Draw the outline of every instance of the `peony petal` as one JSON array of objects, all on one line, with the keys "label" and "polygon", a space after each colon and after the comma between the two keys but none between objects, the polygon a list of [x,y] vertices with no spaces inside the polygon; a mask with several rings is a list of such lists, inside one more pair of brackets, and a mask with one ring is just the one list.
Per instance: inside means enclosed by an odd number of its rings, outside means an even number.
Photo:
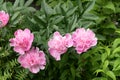
[{"label": "peony petal", "polygon": [[58,61],[60,60],[60,53],[57,52],[57,50],[51,49],[49,49],[50,54]]},{"label": "peony petal", "polygon": [[13,48],[14,50],[15,51],[22,55],[25,53],[22,49],[18,47],[15,47]]},{"label": "peony petal", "polygon": [[38,73],[40,70],[39,66],[33,66],[28,69],[33,73]]}]

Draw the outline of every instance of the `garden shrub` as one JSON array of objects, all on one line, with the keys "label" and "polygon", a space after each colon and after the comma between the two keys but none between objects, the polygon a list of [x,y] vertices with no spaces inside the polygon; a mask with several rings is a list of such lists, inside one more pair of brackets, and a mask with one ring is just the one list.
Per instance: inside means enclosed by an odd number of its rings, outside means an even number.
[{"label": "garden shrub", "polygon": [[38,1],[32,0],[0,0],[0,58],[0,80],[119,80],[120,76],[120,54],[119,56],[120,48],[120,4],[119,0],[36,0]]}]

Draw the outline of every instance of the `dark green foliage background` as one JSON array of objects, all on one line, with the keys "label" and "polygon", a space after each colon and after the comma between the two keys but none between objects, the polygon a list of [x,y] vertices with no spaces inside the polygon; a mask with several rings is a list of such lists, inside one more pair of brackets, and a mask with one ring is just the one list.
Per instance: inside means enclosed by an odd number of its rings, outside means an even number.
[{"label": "dark green foliage background", "polygon": [[[120,21],[120,1],[118,0],[45,0],[0,0],[0,10],[4,10],[10,14],[10,20],[8,24],[8,25],[3,28],[0,29],[0,80],[119,80],[120,76]],[[14,37],[14,32],[18,29],[26,29],[24,28],[29,28],[34,34],[35,38],[33,44],[33,46],[37,46],[38,47],[45,52],[47,60],[47,64],[45,70],[41,70],[38,74],[33,74],[26,69],[22,68],[18,62],[17,61],[18,55],[19,54],[14,52],[12,47],[10,47],[9,43],[9,39],[13,37]],[[98,38],[98,45],[90,49],[86,52],[79,55],[78,55],[74,49],[75,48],[70,48],[66,53],[61,56],[61,60],[59,61],[55,61],[55,59],[49,55],[47,43],[50,38],[51,38],[53,33],[58,30],[63,36],[66,33],[71,33],[77,28],[81,28],[81,27],[85,28],[89,28],[95,32],[97,38]]]}]

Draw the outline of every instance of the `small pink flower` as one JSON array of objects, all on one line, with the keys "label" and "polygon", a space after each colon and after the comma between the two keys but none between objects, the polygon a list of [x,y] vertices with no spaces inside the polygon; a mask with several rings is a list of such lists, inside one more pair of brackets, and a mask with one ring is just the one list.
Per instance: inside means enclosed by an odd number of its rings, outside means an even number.
[{"label": "small pink flower", "polygon": [[73,45],[77,51],[78,54],[82,54],[80,53],[85,52],[93,46],[95,46],[97,43],[97,38],[95,36],[94,32],[89,29],[85,30],[84,28],[79,28],[78,30],[77,28],[75,32],[73,32],[72,37],[73,41]]},{"label": "small pink flower", "polygon": [[15,38],[13,38],[9,40],[10,42],[10,46],[14,46],[14,51],[19,53],[20,54],[24,54],[26,50],[27,52],[31,47],[34,37],[34,36],[30,31],[29,29],[25,29],[25,30],[18,29],[14,34]]},{"label": "small pink flower", "polygon": [[41,70],[39,69],[43,70],[44,69],[46,64],[46,60],[45,55],[43,51],[39,51],[39,48],[36,47],[36,48],[33,47],[32,49],[26,52],[26,54],[22,55],[19,56],[18,61],[21,65],[22,67],[27,68],[33,73],[37,73]]},{"label": "small pink flower", "polygon": [[50,55],[52,55],[56,60],[60,60],[61,53],[62,54],[64,54],[67,50],[67,48],[72,46],[73,44],[72,38],[70,34],[66,34],[63,38],[62,36],[59,32],[55,32],[52,39],[49,40],[48,43]]},{"label": "small pink flower", "polygon": [[8,22],[9,20],[9,14],[7,13],[4,12],[6,11],[0,11],[0,28],[5,26]]}]

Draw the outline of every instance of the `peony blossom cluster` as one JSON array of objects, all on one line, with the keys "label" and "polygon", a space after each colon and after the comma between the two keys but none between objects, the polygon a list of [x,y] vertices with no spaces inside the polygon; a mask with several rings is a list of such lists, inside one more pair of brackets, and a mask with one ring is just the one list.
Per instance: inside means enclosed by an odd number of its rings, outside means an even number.
[{"label": "peony blossom cluster", "polygon": [[15,38],[10,39],[10,46],[14,46],[14,51],[19,53],[20,54],[24,54],[26,50],[27,52],[31,47],[34,37],[34,36],[30,31],[29,29],[25,29],[25,30],[18,29],[14,34]]},{"label": "peony blossom cluster", "polygon": [[67,48],[72,46],[73,45],[72,36],[70,34],[66,34],[64,37],[58,32],[56,32],[53,34],[53,38],[48,41],[48,43],[49,49],[48,49],[50,53],[56,60],[60,60],[61,53],[62,54],[64,54],[67,50]]},{"label": "peony blossom cluster", "polygon": [[9,20],[9,14],[7,13],[4,12],[6,11],[0,11],[0,28],[4,27],[8,22]]},{"label": "peony blossom cluster", "polygon": [[46,64],[46,60],[45,55],[43,51],[39,51],[39,48],[36,47],[36,48],[33,47],[32,49],[26,52],[26,54],[19,56],[18,61],[21,65],[22,67],[27,68],[33,73],[37,73],[41,70],[39,69],[43,70],[44,69]]},{"label": "peony blossom cluster", "polygon": [[39,51],[39,48],[36,47],[35,49],[34,46],[31,50],[32,43],[34,39],[34,37],[33,33],[31,33],[29,29],[25,29],[25,30],[18,29],[14,34],[15,38],[10,39],[9,42],[10,40],[10,46],[13,46],[14,47],[14,51],[20,54],[19,59],[18,57],[18,62],[20,63],[22,67],[29,69],[32,73],[37,73],[41,70],[39,69],[44,69],[46,64],[46,60],[45,55],[43,51]]},{"label": "peony blossom cluster", "polygon": [[83,52],[85,52],[93,46],[95,46],[97,43],[97,38],[95,36],[94,32],[89,29],[85,30],[84,28],[79,28],[74,32],[73,33],[71,36],[68,32],[65,36],[62,36],[59,32],[55,32],[53,35],[53,39],[52,37],[48,42],[48,44],[50,55],[54,57],[57,61],[61,59],[60,58],[61,54],[64,54],[67,50],[68,48],[73,46],[73,48],[74,46],[76,51],[77,49],[77,53],[80,54]]},{"label": "peony blossom cluster", "polygon": [[85,52],[93,46],[95,46],[97,43],[97,38],[96,38],[94,33],[92,33],[94,32],[89,29],[85,30],[84,28],[78,28],[80,29],[76,29],[75,33],[74,31],[72,35],[73,42],[74,44],[72,45],[76,48],[74,49],[77,50],[77,53],[80,54],[83,52]]}]

